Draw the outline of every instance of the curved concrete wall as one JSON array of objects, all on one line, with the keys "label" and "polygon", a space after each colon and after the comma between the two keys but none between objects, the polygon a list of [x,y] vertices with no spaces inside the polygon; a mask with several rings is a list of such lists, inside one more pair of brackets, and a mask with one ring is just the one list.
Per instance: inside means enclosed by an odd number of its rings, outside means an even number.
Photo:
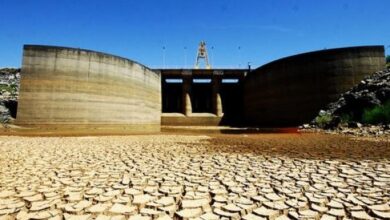
[{"label": "curved concrete wall", "polygon": [[149,69],[144,66],[130,60],[119,57],[93,51],[71,48],[44,46],[26,45],[24,48],[23,61],[21,73],[21,84],[16,123],[20,125],[54,126],[85,127],[95,126],[123,128],[141,132],[160,129],[161,99],[161,89],[160,74]]},{"label": "curved concrete wall", "polygon": [[244,115],[246,124],[253,126],[294,126],[311,121],[316,115],[320,109],[326,106],[329,102],[337,100],[340,94],[345,92],[353,86],[361,81],[363,77],[374,72],[384,68],[385,63],[383,46],[363,46],[361,47],[354,47],[324,50],[301,54],[274,61],[259,68],[251,72],[245,79],[243,95],[244,103]]}]

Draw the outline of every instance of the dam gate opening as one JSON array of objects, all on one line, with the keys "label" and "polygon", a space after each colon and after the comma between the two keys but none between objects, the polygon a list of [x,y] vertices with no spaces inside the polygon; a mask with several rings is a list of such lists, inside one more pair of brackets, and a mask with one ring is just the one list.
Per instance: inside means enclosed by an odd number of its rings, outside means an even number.
[{"label": "dam gate opening", "polygon": [[236,123],[238,114],[240,115],[242,103],[241,96],[243,79],[248,70],[243,69],[161,69],[162,94],[162,124],[171,125],[171,124],[188,125],[220,125]]}]

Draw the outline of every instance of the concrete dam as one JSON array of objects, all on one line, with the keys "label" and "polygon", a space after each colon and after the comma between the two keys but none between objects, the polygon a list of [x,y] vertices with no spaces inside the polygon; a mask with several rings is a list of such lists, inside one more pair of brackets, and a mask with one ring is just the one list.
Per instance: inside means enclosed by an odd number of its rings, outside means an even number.
[{"label": "concrete dam", "polygon": [[103,127],[115,129],[127,129],[132,132],[143,131],[160,131],[161,99],[161,81],[158,73],[142,65],[130,60],[102,53],[87,50],[70,48],[26,45],[24,47],[21,82],[16,121],[17,124],[26,126],[88,128]]},{"label": "concrete dam", "polygon": [[295,126],[308,122],[328,103],[337,99],[339,95],[355,85],[368,75],[385,67],[384,46],[362,46],[315,51],[284,58],[272,62],[253,70],[245,69],[152,69],[131,60],[103,53],[82,49],[50,46],[24,45],[20,92],[17,113],[16,124],[27,127],[80,128],[123,130],[130,132],[152,132],[159,131],[161,125],[215,125],[263,127],[274,126]]}]

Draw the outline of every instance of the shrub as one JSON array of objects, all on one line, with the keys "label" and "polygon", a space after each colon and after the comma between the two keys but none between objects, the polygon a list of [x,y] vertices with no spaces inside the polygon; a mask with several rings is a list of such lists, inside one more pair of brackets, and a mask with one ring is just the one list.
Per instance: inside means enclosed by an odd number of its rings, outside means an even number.
[{"label": "shrub", "polygon": [[18,87],[16,84],[12,84],[10,85],[9,86],[9,92],[10,92],[12,96],[16,96],[17,91]]},{"label": "shrub", "polygon": [[315,118],[315,122],[320,128],[324,128],[328,126],[331,122],[332,120],[332,116],[329,114],[322,114],[324,115],[320,115]]},{"label": "shrub", "polygon": [[345,124],[349,123],[353,121],[353,114],[349,114],[345,113],[346,114],[342,114],[340,117],[341,123]]},{"label": "shrub", "polygon": [[374,107],[375,108],[370,109],[366,109],[363,114],[362,119],[363,122],[369,124],[386,124],[390,123],[390,100],[383,105]]}]

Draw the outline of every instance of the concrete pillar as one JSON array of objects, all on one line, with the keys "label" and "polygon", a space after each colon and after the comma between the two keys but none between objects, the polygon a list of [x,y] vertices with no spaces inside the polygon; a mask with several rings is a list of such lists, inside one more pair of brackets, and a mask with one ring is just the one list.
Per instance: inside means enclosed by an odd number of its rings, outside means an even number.
[{"label": "concrete pillar", "polygon": [[218,75],[214,75],[212,79],[212,98],[213,112],[215,115],[220,117],[223,116],[223,112],[222,103],[220,92],[220,86],[222,78],[222,77]]},{"label": "concrete pillar", "polygon": [[183,91],[183,95],[182,99],[183,107],[183,111],[184,115],[189,116],[191,115],[192,111],[191,95],[190,97],[191,91],[192,77],[189,75],[183,75],[183,87],[182,85]]}]

